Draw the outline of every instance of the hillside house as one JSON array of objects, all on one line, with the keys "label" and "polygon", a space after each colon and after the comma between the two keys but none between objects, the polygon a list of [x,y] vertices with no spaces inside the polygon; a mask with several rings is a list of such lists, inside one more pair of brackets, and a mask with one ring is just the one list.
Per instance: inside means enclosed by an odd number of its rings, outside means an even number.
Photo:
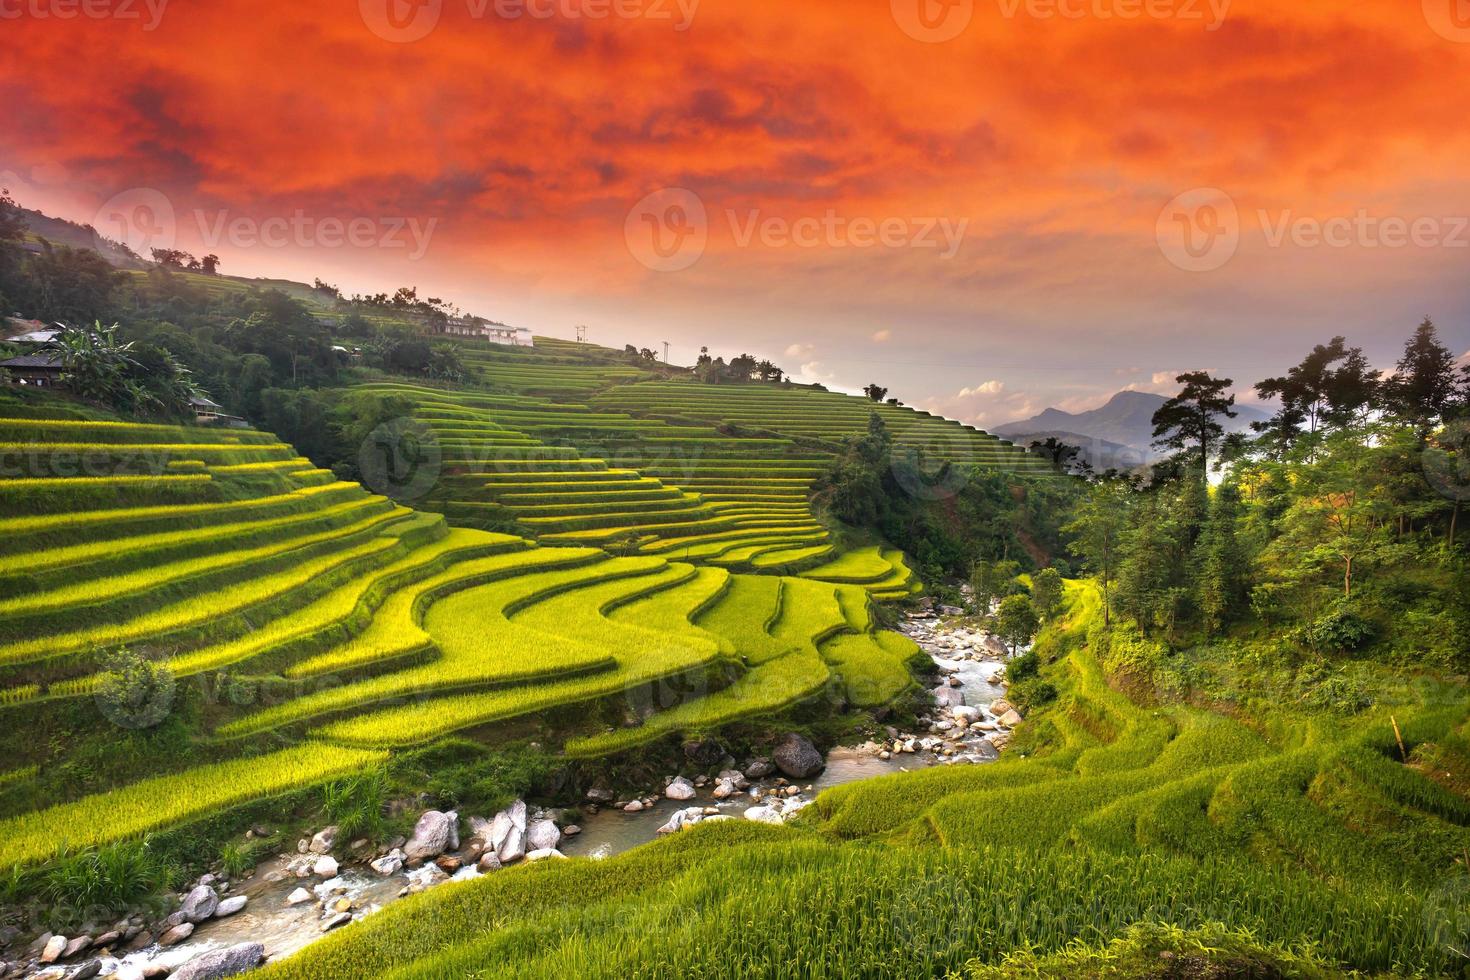
[{"label": "hillside house", "polygon": [[62,384],[63,367],[59,355],[51,352],[18,355],[0,362],[0,379],[9,384],[39,387],[55,387]]},{"label": "hillside house", "polygon": [[525,328],[514,328],[503,324],[491,322],[479,317],[468,316],[448,319],[438,331],[443,335],[482,340],[497,344],[521,347],[534,347],[534,341],[530,330]]}]

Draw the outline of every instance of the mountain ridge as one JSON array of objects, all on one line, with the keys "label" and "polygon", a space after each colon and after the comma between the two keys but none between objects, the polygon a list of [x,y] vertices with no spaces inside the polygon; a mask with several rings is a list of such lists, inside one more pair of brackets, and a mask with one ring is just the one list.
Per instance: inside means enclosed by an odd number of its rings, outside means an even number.
[{"label": "mountain ridge", "polygon": [[[1019,444],[1052,436],[1071,442],[1064,437],[1069,435],[1084,443],[1095,443],[1081,447],[1094,466],[1113,466],[1131,460],[1132,465],[1158,459],[1162,454],[1152,447],[1153,415],[1168,399],[1164,396],[1148,392],[1124,390],[1114,394],[1103,406],[1074,414],[1052,406],[1028,419],[1014,421],[992,428],[991,432]],[[1254,406],[1236,404],[1237,418],[1222,420],[1227,433],[1247,430],[1251,422],[1263,420],[1269,416]]]}]

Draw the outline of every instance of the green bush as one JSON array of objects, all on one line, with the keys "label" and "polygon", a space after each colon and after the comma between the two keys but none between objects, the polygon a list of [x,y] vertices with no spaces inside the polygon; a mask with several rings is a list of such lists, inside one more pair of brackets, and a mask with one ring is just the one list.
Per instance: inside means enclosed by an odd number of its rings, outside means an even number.
[{"label": "green bush", "polygon": [[1040,657],[1036,652],[1032,651],[1014,659],[1006,666],[1006,676],[1007,682],[1013,685],[1039,674],[1040,664]]},{"label": "green bush", "polygon": [[140,729],[155,727],[165,719],[172,708],[176,686],[174,674],[165,665],[151,662],[125,648],[120,648],[111,659],[108,672],[102,675],[96,695],[105,717],[122,727]]},{"label": "green bush", "polygon": [[1325,653],[1347,653],[1361,649],[1371,641],[1375,634],[1374,626],[1362,617],[1351,607],[1343,602],[1303,629],[1302,635],[1304,642],[1313,649]]},{"label": "green bush", "polygon": [[1059,695],[1055,685],[1038,677],[1031,677],[1018,683],[1011,684],[1006,697],[1023,715],[1056,700]]}]

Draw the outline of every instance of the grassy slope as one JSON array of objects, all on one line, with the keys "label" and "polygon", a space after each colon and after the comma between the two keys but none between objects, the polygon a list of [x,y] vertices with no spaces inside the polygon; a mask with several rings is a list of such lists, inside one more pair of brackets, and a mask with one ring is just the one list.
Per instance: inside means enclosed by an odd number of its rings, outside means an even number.
[{"label": "grassy slope", "polygon": [[[1330,976],[1342,968],[1397,975],[1460,975],[1465,961],[1448,948],[1458,924],[1453,902],[1470,883],[1454,860],[1470,842],[1470,809],[1463,798],[1400,763],[1389,715],[1398,720],[1411,760],[1433,757],[1445,773],[1465,772],[1465,694],[1429,699],[1410,695],[1347,722],[1286,707],[1256,724],[1180,703],[1141,706],[1109,687],[1095,658],[1097,597],[1091,587],[1072,587],[1069,618],[1049,629],[1040,643],[1062,697],[1022,727],[1014,747],[997,765],[935,769],[849,785],[824,793],[796,828],[775,829],[738,823],[704,827],[603,862],[572,861],[512,870],[402,903],[267,970],[269,977],[367,976],[448,977],[484,972],[500,976],[916,976],[961,971],[975,977],[1226,975],[1203,972],[1210,962],[1244,971],[1264,964],[1262,976]],[[1158,973],[1162,951],[1196,972]]]}]

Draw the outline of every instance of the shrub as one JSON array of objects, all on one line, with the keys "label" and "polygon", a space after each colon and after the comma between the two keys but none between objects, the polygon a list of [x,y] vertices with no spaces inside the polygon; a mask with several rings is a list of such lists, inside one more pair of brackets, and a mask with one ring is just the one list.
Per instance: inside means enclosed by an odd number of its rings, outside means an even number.
[{"label": "shrub", "polygon": [[1301,631],[1304,642],[1314,650],[1326,653],[1349,653],[1360,649],[1372,640],[1375,630],[1372,624],[1360,616],[1347,604],[1340,603]]},{"label": "shrub", "polygon": [[103,911],[114,912],[171,884],[176,876],[175,870],[169,863],[152,853],[147,839],[131,841],[60,857],[42,872],[41,891],[47,902],[65,912],[73,912],[87,918]]},{"label": "shrub", "polygon": [[1008,683],[1015,684],[1039,674],[1040,662],[1038,654],[1033,651],[1016,658],[1007,665],[1006,676]]},{"label": "shrub", "polygon": [[167,666],[149,661],[125,648],[120,648],[111,659],[108,672],[103,674],[95,695],[105,716],[119,726],[135,729],[154,728],[167,717],[173,705],[176,683],[173,673]]},{"label": "shrub", "polygon": [[1023,714],[1027,714],[1057,699],[1059,693],[1054,685],[1037,677],[1030,677],[1012,685],[1007,692],[1007,699]]},{"label": "shrub", "polygon": [[338,826],[341,837],[348,839],[365,837],[374,840],[380,839],[383,829],[383,813],[388,795],[387,779],[382,767],[372,767],[346,778],[323,786],[323,811],[327,821]]}]

